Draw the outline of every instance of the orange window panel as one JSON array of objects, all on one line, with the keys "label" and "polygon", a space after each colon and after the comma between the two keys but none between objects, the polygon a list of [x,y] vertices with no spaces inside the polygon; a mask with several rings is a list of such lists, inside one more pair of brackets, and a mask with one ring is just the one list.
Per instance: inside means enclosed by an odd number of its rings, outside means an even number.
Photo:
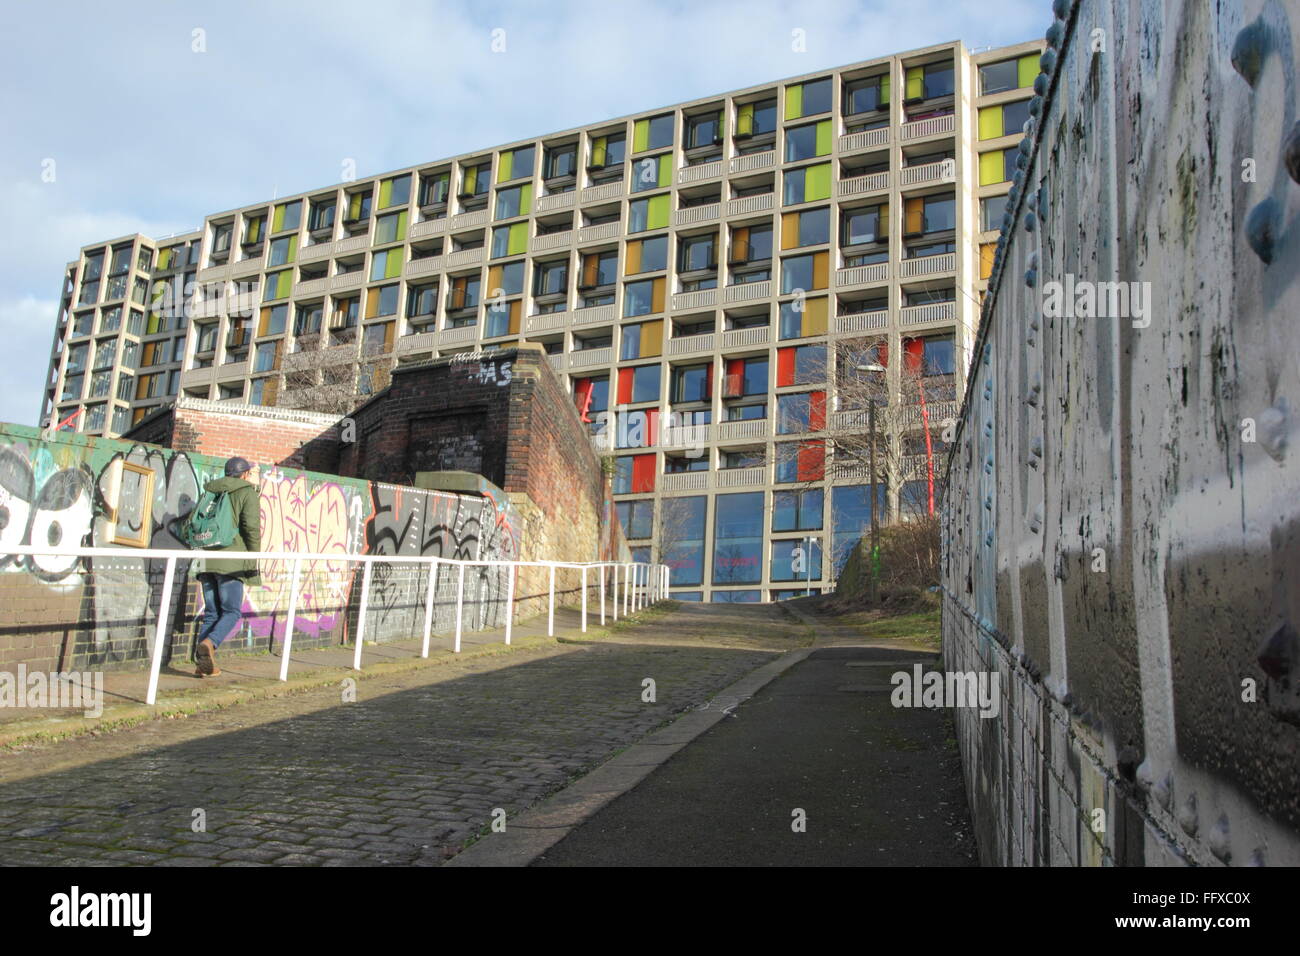
[{"label": "orange window panel", "polygon": [[777,379],[776,383],[778,387],[794,385],[795,361],[795,347],[778,348],[777,363]]},{"label": "orange window panel", "polygon": [[633,456],[632,493],[653,492],[655,488],[655,465],[656,455],[653,453]]}]

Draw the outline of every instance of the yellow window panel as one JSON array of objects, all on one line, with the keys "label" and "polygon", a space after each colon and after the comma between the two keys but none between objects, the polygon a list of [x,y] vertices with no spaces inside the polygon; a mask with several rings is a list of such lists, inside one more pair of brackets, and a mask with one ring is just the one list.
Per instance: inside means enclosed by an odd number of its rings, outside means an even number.
[{"label": "yellow window panel", "polygon": [[736,136],[751,136],[753,132],[753,122],[754,104],[746,104],[739,107],[737,113]]},{"label": "yellow window panel", "polygon": [[657,278],[652,281],[652,312],[659,313],[664,311],[664,304],[665,282],[665,278]]},{"label": "yellow window panel", "polygon": [[828,289],[829,252],[822,251],[814,254],[813,261],[812,289]]},{"label": "yellow window panel", "polygon": [[985,279],[990,278],[995,255],[996,247],[995,243],[980,244],[980,278]]},{"label": "yellow window panel", "polygon": [[782,214],[781,231],[781,250],[793,249],[797,246],[798,238],[799,214],[792,212]]},{"label": "yellow window panel", "polygon": [[995,150],[980,154],[979,172],[979,181],[981,186],[1005,182],[1005,163],[1002,151]]},{"label": "yellow window panel", "polygon": [[828,299],[824,297],[805,300],[801,326],[802,336],[815,336],[827,334]]},{"label": "yellow window panel", "polygon": [[905,100],[924,99],[924,67],[909,67],[906,72]]},{"label": "yellow window panel", "polygon": [[[662,342],[663,320],[656,320],[649,322],[643,323],[641,327],[641,346],[640,357],[660,356],[662,352]],[[656,284],[661,284],[663,279],[655,280]],[[662,298],[662,289],[658,293]]]},{"label": "yellow window panel", "polygon": [[641,265],[642,261],[643,243],[642,241],[628,243],[626,251],[626,256],[625,269],[628,274],[639,274],[642,270]]},{"label": "yellow window panel", "polygon": [[1003,110],[1001,105],[980,108],[978,115],[978,135],[980,140],[994,139],[1003,135]]},{"label": "yellow window panel", "polygon": [[905,205],[904,209],[905,219],[904,231],[905,235],[915,235],[923,232],[924,213],[924,198],[910,198],[905,200]]}]

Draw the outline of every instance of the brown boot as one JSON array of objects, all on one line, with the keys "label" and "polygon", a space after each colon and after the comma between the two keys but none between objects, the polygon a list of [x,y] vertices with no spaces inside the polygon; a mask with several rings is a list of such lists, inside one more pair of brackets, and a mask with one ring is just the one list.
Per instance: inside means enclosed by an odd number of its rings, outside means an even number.
[{"label": "brown boot", "polygon": [[209,639],[204,639],[197,644],[196,651],[196,660],[197,666],[196,675],[202,677],[217,676],[220,672],[215,665],[215,647]]}]

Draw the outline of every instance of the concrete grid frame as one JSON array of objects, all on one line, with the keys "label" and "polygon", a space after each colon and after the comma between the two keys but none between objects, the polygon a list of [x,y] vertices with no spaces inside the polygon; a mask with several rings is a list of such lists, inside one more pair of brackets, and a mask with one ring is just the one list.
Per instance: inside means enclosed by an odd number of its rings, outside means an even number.
[{"label": "concrete grid frame", "polygon": [[[41,423],[114,437],[174,397],[306,408],[331,385],[373,393],[394,365],[530,340],[542,344],[581,408],[632,415],[638,446],[610,449],[617,502],[644,502],[628,532],[638,556],[659,561],[661,513],[670,498],[705,498],[699,545],[675,545],[673,593],[687,600],[762,600],[832,587],[845,542],[862,530],[862,509],[835,508],[835,488],[869,501],[866,473],[828,480],[824,460],[782,469],[780,441],[810,440],[835,422],[835,383],[791,379],[796,355],[832,354],[843,340],[883,339],[889,356],[915,355],[933,368],[932,431],[956,414],[1042,41],[976,52],[956,41],[802,75],[212,214],[196,232],[158,240],[138,235],[87,245],[66,270],[41,415]],[[725,545],[740,555],[718,559],[719,495],[760,494],[730,502],[763,515],[761,534]],[[812,492],[794,530],[776,532],[769,517],[787,492]],[[709,383],[696,401],[675,401],[674,385],[691,370]],[[789,570],[794,542],[812,545],[814,575]],[[903,460],[904,479],[924,479],[927,461],[923,453]],[[686,447],[703,458],[703,470],[678,471]],[[887,362],[889,387],[897,394],[902,361]],[[689,415],[697,429],[660,427]],[[127,273],[109,276],[129,248]]]}]

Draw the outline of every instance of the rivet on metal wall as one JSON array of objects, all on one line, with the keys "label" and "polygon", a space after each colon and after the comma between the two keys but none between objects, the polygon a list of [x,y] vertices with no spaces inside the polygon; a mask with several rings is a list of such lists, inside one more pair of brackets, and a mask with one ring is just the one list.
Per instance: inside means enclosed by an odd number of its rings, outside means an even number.
[{"label": "rivet on metal wall", "polygon": [[1289,406],[1287,399],[1283,397],[1274,405],[1267,408],[1257,416],[1257,437],[1260,445],[1267,454],[1280,464],[1287,455]]},{"label": "rivet on metal wall", "polygon": [[1290,176],[1295,182],[1300,183],[1300,121],[1296,121],[1283,144],[1283,153],[1286,166]]},{"label": "rivet on metal wall", "polygon": [[1231,857],[1229,823],[1226,814],[1221,814],[1215,825],[1207,836],[1207,842],[1212,853],[1222,862],[1227,863]]},{"label": "rivet on metal wall", "polygon": [[[1051,75],[1054,71],[1057,60],[1057,56],[1055,50],[1049,48],[1044,51],[1040,58],[1040,67],[1042,72]],[[1033,113],[1032,104],[1031,100],[1031,113]]]},{"label": "rivet on metal wall", "polygon": [[1057,20],[1065,20],[1071,6],[1071,0],[1053,0],[1052,7],[1053,13]]},{"label": "rivet on metal wall", "polygon": [[1048,91],[1050,81],[1050,77],[1043,73],[1039,73],[1035,78],[1033,85],[1034,93],[1039,96],[1045,96]]},{"label": "rivet on metal wall", "polygon": [[1191,792],[1179,807],[1177,814],[1178,823],[1188,836],[1195,836],[1199,827],[1197,808],[1197,798],[1195,792]]},{"label": "rivet on metal wall", "polygon": [[1041,114],[1043,102],[1043,96],[1036,95],[1030,99],[1028,108],[1030,115],[1036,117]]},{"label": "rivet on metal wall", "polygon": [[1275,240],[1281,223],[1281,208],[1275,199],[1270,196],[1256,205],[1247,216],[1245,223],[1246,239],[1251,248],[1265,264],[1271,264],[1273,256]]},{"label": "rivet on metal wall", "polygon": [[1033,143],[1031,138],[1026,136],[1016,145],[1020,153],[1027,156],[1032,150]]},{"label": "rivet on metal wall", "polygon": [[1042,527],[1045,517],[1044,507],[1042,503],[1039,503],[1032,515],[1029,522],[1029,527],[1032,533],[1038,534]]},{"label": "rivet on metal wall", "polygon": [[1272,45],[1268,30],[1261,16],[1241,30],[1236,37],[1230,56],[1232,65],[1248,84],[1254,87],[1264,60]]},{"label": "rivet on metal wall", "polygon": [[1059,49],[1063,38],[1065,26],[1059,18],[1049,26],[1045,34],[1045,39],[1049,47],[1053,49]]},{"label": "rivet on metal wall", "polygon": [[1300,639],[1289,621],[1283,621],[1264,641],[1257,654],[1257,661],[1263,671],[1272,679],[1278,681],[1288,677],[1294,669],[1297,659],[1300,655]]},{"label": "rivet on metal wall", "polygon": [[1171,771],[1165,774],[1155,786],[1153,793],[1160,806],[1167,811],[1170,810],[1173,800],[1174,780]]}]

